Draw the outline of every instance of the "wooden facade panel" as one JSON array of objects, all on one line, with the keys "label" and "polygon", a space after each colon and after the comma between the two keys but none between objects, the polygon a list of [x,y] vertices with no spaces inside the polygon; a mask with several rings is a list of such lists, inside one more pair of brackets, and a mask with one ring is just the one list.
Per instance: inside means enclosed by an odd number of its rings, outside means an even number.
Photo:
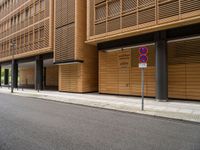
[{"label": "wooden facade panel", "polygon": [[81,81],[81,77],[80,79],[81,74],[79,73],[81,73],[80,64],[74,64],[70,65],[60,65],[59,68],[59,91],[74,92],[81,92],[82,83]]},{"label": "wooden facade panel", "polygon": [[68,20],[72,20],[67,25],[57,28],[58,34],[63,34],[63,38],[57,38],[57,41],[61,41],[61,45],[56,44],[58,48],[55,50],[56,61],[65,61],[69,60],[74,61],[81,61],[83,62],[72,64],[59,64],[59,91],[76,92],[82,92],[80,93],[89,92],[93,92],[98,90],[98,55],[95,47],[90,45],[85,44],[86,36],[86,1],[79,1],[69,0],[68,6],[72,5],[76,6],[71,8],[71,15],[67,16]]},{"label": "wooden facade panel", "polygon": [[195,99],[200,100],[200,63],[196,64],[186,64],[186,75],[187,73],[186,77],[188,78],[186,78],[187,90],[186,88],[187,92],[187,99]]},{"label": "wooden facade panel", "polygon": [[53,86],[57,87],[58,85],[58,66],[49,66],[47,67],[46,68],[46,86]]},{"label": "wooden facade panel", "polygon": [[163,3],[159,4],[158,10],[159,12],[159,19],[163,19],[175,16],[178,16],[179,14],[179,0],[174,0],[176,1],[167,2],[167,1]]},{"label": "wooden facade panel", "polygon": [[196,100],[200,100],[200,77],[199,79],[200,73],[200,53],[199,44],[200,40],[199,38],[195,38],[190,40],[173,42],[168,43],[168,48],[169,54],[168,52],[169,68],[169,96],[170,98],[189,99]]},{"label": "wooden facade panel", "polygon": [[122,28],[130,27],[133,26],[137,25],[137,14],[136,13],[133,13],[129,14],[125,16],[122,17]]},{"label": "wooden facade panel", "polygon": [[[113,52],[99,52],[99,92],[102,93],[107,93],[125,95],[131,95],[140,96],[141,94],[141,69],[138,68],[138,50],[139,49],[135,48],[133,49],[121,50]],[[150,66],[146,69],[145,70],[145,96],[155,97],[155,61],[153,61]],[[154,46],[149,46],[150,53],[152,53],[152,55],[150,55],[150,59],[154,59],[155,57],[155,50]]]},{"label": "wooden facade panel", "polygon": [[186,99],[186,65],[184,64],[180,64],[178,65],[169,65],[168,68],[169,73],[168,74],[168,94],[169,98],[175,98]]},{"label": "wooden facade panel", "polygon": [[100,34],[105,33],[107,29],[106,28],[106,22],[101,22],[103,23],[99,23],[95,25],[95,34]]},{"label": "wooden facade panel", "polygon": [[55,62],[60,62],[69,60],[73,60],[75,56],[75,44],[74,46],[75,38],[75,29],[74,24],[70,24],[70,25],[65,26],[61,28],[56,29],[55,46]]},{"label": "wooden facade panel", "polygon": [[120,18],[114,18],[116,19],[109,20],[108,23],[107,29],[109,32],[112,31],[119,29],[120,29]]}]

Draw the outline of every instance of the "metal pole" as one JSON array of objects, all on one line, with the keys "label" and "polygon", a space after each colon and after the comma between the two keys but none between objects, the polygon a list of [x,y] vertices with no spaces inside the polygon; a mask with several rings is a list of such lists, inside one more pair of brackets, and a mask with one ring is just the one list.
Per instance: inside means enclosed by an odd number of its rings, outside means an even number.
[{"label": "metal pole", "polygon": [[11,93],[13,93],[14,89],[14,84],[13,86],[14,82],[13,84],[14,76],[14,53],[15,43],[12,42],[11,44],[12,54],[12,60],[11,73]]},{"label": "metal pole", "polygon": [[13,78],[14,73],[13,75],[14,69],[13,71],[14,67],[14,60],[12,55],[12,60],[11,73],[11,93],[13,93],[14,89],[13,91],[14,87],[13,82],[14,76]]},{"label": "metal pole", "polygon": [[142,97],[142,105],[141,109],[143,112],[144,108],[144,68],[142,68],[141,71],[141,88],[142,86],[141,90],[143,91],[141,91]]}]

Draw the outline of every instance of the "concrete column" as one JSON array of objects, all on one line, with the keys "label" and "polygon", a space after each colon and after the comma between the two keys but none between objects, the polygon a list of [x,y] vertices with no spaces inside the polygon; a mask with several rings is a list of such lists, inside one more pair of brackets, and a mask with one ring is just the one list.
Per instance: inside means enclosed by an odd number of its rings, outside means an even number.
[{"label": "concrete column", "polygon": [[157,32],[155,36],[156,50],[156,99],[160,101],[167,101],[168,97],[168,56],[167,47],[166,32],[164,31],[160,31],[162,32]]},{"label": "concrete column", "polygon": [[12,72],[12,79],[13,87],[16,88],[18,87],[18,64],[16,60],[15,59],[12,63],[11,69],[14,70],[10,72]]},{"label": "concrete column", "polygon": [[4,72],[4,85],[8,85],[9,83],[9,69],[5,69]]},{"label": "concrete column", "polygon": [[43,74],[43,60],[42,56],[37,56],[36,59],[35,75],[35,89],[38,90],[43,90],[43,83],[44,79]]}]

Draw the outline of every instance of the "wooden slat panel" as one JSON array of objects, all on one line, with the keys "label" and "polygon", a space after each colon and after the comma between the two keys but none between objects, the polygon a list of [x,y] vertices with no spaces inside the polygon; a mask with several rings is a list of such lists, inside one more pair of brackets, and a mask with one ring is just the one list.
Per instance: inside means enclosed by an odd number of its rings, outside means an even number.
[{"label": "wooden slat panel", "polygon": [[200,100],[200,77],[199,79],[200,73],[200,53],[199,44],[200,40],[199,38],[197,39],[189,40],[185,41],[173,42],[168,44],[168,48],[169,52],[168,54],[169,66],[169,96],[170,98],[189,99],[196,100]]},{"label": "wooden slat panel", "polygon": [[74,50],[75,46],[74,44],[75,40],[74,42],[75,29],[74,24],[69,24],[71,25],[68,25],[58,29],[56,29],[56,42],[55,57],[55,61],[60,62],[60,61],[73,60],[75,55],[75,48]]},{"label": "wooden slat panel", "polygon": [[80,90],[82,86],[82,84],[80,76],[80,65],[78,64],[73,64],[71,65],[63,65],[59,66],[59,91],[76,92],[81,92],[81,90]]},{"label": "wooden slat panel", "polygon": [[99,77],[100,75],[99,84],[99,92],[102,93],[118,94],[118,72],[119,74],[117,59],[118,59],[118,55],[117,52],[108,53],[100,52],[99,53],[99,58],[100,56],[99,62],[100,60],[99,69]]},{"label": "wooden slat panel", "polygon": [[137,14],[136,13],[132,13],[128,15],[122,17],[122,27],[124,28],[133,26],[137,25]]},{"label": "wooden slat panel", "polygon": [[106,22],[101,22],[103,23],[99,23],[95,25],[95,34],[99,34],[107,32],[106,31]]},{"label": "wooden slat panel", "polygon": [[[137,95],[137,96],[141,95],[141,71],[138,67],[138,49],[136,48],[134,49],[129,49],[121,51],[109,52],[108,53],[104,52],[99,52],[99,89],[100,93],[120,94],[123,95]],[[149,96],[154,97],[155,95],[155,60],[154,62],[155,56],[155,50],[154,46],[148,46],[149,50],[150,54],[149,53],[150,60],[154,60],[149,62],[149,66],[145,71],[145,96]]]},{"label": "wooden slat panel", "polygon": [[113,31],[119,29],[120,29],[120,18],[114,18],[116,19],[109,20],[108,23],[108,28],[107,26],[108,30],[109,31]]},{"label": "wooden slat panel", "polygon": [[200,100],[200,63],[196,63],[198,64],[186,64],[186,75],[187,73],[186,78],[187,76],[186,81],[187,88],[186,90],[187,94],[186,98],[189,99],[191,99]]},{"label": "wooden slat panel", "polygon": [[168,72],[168,97],[171,98],[175,98],[186,99],[186,68],[185,64],[181,64],[179,65],[169,65],[168,70],[169,74]]},{"label": "wooden slat panel", "polygon": [[159,19],[162,19],[174,16],[179,15],[179,1],[177,0],[173,1],[175,0],[171,1],[166,1],[166,3],[163,3],[159,5]]}]

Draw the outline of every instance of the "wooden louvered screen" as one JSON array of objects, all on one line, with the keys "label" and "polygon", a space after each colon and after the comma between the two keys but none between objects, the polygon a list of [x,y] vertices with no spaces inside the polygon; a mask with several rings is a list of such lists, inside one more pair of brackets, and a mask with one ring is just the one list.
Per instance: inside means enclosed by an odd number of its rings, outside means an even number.
[{"label": "wooden louvered screen", "polygon": [[73,0],[57,0],[56,3],[56,26],[55,45],[55,62],[63,62],[69,60],[73,60],[75,56],[75,49],[74,51],[75,45],[74,46],[75,40],[75,1]]},{"label": "wooden louvered screen", "polygon": [[[118,50],[120,51],[110,52],[99,52],[100,61],[99,70],[99,89],[100,93],[118,94],[125,95],[134,95],[138,96],[141,95],[141,69],[138,68],[138,48],[132,48],[134,49]],[[145,71],[145,95],[148,96],[154,97],[155,95],[155,46],[151,45],[153,46],[148,46],[149,52],[149,58],[148,67]]]},{"label": "wooden louvered screen", "polygon": [[[90,22],[89,26],[91,30],[90,31],[90,36],[118,30],[127,28],[131,30],[134,29],[134,30],[141,29],[151,26],[156,26],[161,24],[170,23],[175,23],[186,18],[190,18],[195,17],[200,15],[200,0],[98,0],[94,2],[93,0],[89,0],[90,2]],[[115,23],[115,26],[111,25]]]},{"label": "wooden louvered screen", "polygon": [[173,42],[168,43],[169,61],[169,97],[172,98],[187,99],[191,99],[200,100],[200,47],[200,38],[196,39],[190,40],[185,41]]}]

